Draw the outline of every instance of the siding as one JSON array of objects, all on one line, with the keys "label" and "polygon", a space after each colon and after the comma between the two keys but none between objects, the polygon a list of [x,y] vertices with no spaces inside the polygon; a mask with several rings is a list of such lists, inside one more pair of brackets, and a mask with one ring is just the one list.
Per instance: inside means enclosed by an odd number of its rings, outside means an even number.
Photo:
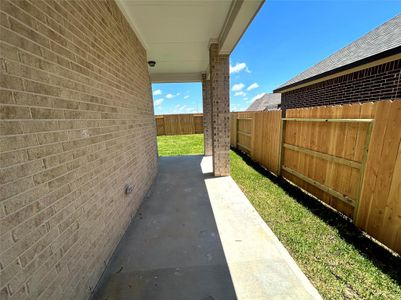
[{"label": "siding", "polygon": [[[0,299],[87,299],[94,288],[112,253],[153,180],[157,169],[156,133],[150,84],[145,51],[116,5],[113,1],[56,1],[1,0],[0,63],[0,113],[2,121],[0,143],[1,150],[0,197]],[[133,194],[124,195],[125,183],[133,183],[135,187]]]},{"label": "siding", "polygon": [[287,92],[282,93],[282,107],[283,109],[331,105],[346,103],[361,102],[366,102],[391,99],[395,99],[401,95],[401,86],[400,82],[401,66],[401,60],[396,60],[384,64],[369,68],[321,82],[297,89]]}]

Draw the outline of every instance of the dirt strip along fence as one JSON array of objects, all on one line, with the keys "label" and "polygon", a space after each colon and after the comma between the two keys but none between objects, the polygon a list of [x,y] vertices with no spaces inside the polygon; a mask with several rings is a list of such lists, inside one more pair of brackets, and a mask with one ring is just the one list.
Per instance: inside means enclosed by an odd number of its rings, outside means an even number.
[{"label": "dirt strip along fence", "polygon": [[175,135],[194,134],[198,134],[203,133],[203,114],[173,114],[169,115],[159,115],[155,116],[157,131],[157,135]]},{"label": "dirt strip along fence", "polygon": [[254,160],[276,175],[281,176],[307,191],[338,211],[351,218],[358,227],[401,255],[401,100],[369,103],[331,106],[287,110],[285,119],[280,111],[231,113],[231,146],[245,152]]}]

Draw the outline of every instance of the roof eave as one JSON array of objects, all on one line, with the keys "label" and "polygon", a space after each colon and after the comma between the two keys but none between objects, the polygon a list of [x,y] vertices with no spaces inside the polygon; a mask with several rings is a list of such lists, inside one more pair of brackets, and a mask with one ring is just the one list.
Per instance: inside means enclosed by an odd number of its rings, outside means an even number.
[{"label": "roof eave", "polygon": [[401,46],[396,47],[371,56],[340,67],[331,70],[302,80],[288,85],[282,86],[272,91],[275,93],[282,93],[290,89],[294,89],[296,87],[301,85],[304,86],[308,83],[327,77],[331,75],[364,65],[382,59],[395,55],[400,54],[401,52]]},{"label": "roof eave", "polygon": [[218,41],[220,47],[219,54],[224,54],[228,55],[232,52],[239,41],[242,37],[262,6],[265,0],[252,0],[254,1],[246,0],[233,0],[233,2],[222,29],[219,36]]}]

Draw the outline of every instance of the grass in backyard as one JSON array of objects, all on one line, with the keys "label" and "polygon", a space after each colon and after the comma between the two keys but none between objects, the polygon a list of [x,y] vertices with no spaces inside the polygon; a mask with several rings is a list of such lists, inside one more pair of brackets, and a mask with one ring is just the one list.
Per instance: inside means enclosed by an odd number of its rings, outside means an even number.
[{"label": "grass in backyard", "polygon": [[157,136],[158,148],[159,156],[166,156],[189,155],[204,154],[203,134],[193,134],[191,135],[187,135],[165,136]]},{"label": "grass in backyard", "polygon": [[[296,261],[302,270],[315,286],[325,299],[401,299],[401,259],[392,255],[387,251],[366,237],[349,222],[333,211],[286,182],[276,178],[243,156],[231,151],[231,175],[268,225],[277,236]],[[159,155],[168,155],[203,154],[203,135],[190,135],[188,136],[164,136],[158,137]]]},{"label": "grass in backyard", "polygon": [[305,194],[297,188],[271,175],[266,171],[238,153],[231,151],[231,175],[265,221],[290,253],[302,270],[311,281],[325,299],[401,299],[401,259],[393,255],[366,237],[352,224],[330,209]]}]

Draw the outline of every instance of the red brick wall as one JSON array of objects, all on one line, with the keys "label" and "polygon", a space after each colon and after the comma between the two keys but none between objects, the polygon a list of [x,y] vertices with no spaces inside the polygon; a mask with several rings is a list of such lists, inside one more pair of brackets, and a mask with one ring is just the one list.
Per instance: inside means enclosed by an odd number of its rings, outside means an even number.
[{"label": "red brick wall", "polygon": [[352,73],[290,91],[282,94],[282,109],[306,107],[338,104],[345,103],[374,101],[390,99],[394,99],[401,96],[401,83],[400,79],[401,71],[401,60],[397,60],[380,65]]},{"label": "red brick wall", "polygon": [[[0,63],[0,112],[2,121],[0,143],[1,150],[0,197],[0,299],[83,299],[88,298],[118,242],[152,182],[156,172],[156,134],[150,84],[145,51],[113,1],[65,1],[1,0]],[[135,187],[133,194],[124,195],[125,183],[133,183]]]}]

